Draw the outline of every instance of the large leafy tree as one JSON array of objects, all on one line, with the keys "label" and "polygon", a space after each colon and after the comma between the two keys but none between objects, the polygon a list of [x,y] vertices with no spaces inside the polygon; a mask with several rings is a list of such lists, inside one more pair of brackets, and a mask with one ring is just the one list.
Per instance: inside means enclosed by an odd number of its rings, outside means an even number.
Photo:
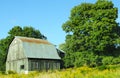
[{"label": "large leafy tree", "polygon": [[27,26],[22,28],[20,26],[16,26],[12,28],[8,33],[9,35],[5,38],[0,40],[0,71],[4,71],[5,69],[5,63],[6,59],[9,46],[14,37],[15,36],[19,36],[30,37],[42,39],[47,39],[47,37],[46,37],[42,34],[41,34],[39,30],[37,30],[32,27]]},{"label": "large leafy tree", "polygon": [[[93,4],[91,3],[83,3],[79,5],[74,7],[71,11],[71,14],[68,21],[65,22],[62,27],[65,32],[67,33],[66,38],[66,45],[65,43],[66,50],[65,48],[66,53],[65,62],[66,62],[66,66],[74,66],[74,62],[78,61],[78,57],[76,60],[76,54],[80,53],[80,56],[84,52],[88,54],[92,53],[91,52],[97,56],[112,56],[116,55],[117,52],[116,52],[119,46],[116,46],[119,44],[120,40],[120,28],[116,20],[118,16],[118,10],[111,1],[103,0],[98,0],[97,2]],[[87,58],[90,56],[83,56]]]}]

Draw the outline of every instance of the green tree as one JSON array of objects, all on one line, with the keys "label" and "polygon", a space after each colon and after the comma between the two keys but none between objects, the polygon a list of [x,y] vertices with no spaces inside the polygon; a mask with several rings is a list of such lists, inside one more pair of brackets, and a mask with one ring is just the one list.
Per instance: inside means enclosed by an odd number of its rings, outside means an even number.
[{"label": "green tree", "polygon": [[39,30],[37,30],[32,27],[27,26],[22,28],[20,26],[16,26],[12,28],[8,33],[9,35],[5,38],[0,40],[0,71],[4,71],[5,69],[5,63],[6,59],[9,46],[12,41],[14,37],[15,36],[19,36],[30,37],[42,39],[47,39],[47,37],[46,37],[42,34],[41,34]]},{"label": "green tree", "polygon": [[[77,52],[81,53],[82,52],[89,52],[86,54],[88,54],[93,51],[94,55],[105,56],[114,56],[115,53],[116,55],[117,47],[116,47],[120,42],[120,28],[116,20],[118,16],[118,10],[111,1],[105,0],[98,0],[95,4],[89,3],[83,3],[79,5],[74,7],[71,11],[71,13],[68,21],[65,22],[62,27],[65,32],[67,33],[66,38],[66,45],[65,43],[66,51],[66,55],[65,59],[66,63],[70,63],[71,62],[76,63],[76,61],[72,60],[67,60],[70,59],[72,55],[73,60],[75,58],[77,57],[75,55],[73,59],[73,57],[74,53]],[[68,64],[67,66],[69,66]],[[73,65],[74,67],[74,64]]]},{"label": "green tree", "polygon": [[59,45],[59,49],[63,50],[64,52],[65,50],[65,43],[63,43]]}]

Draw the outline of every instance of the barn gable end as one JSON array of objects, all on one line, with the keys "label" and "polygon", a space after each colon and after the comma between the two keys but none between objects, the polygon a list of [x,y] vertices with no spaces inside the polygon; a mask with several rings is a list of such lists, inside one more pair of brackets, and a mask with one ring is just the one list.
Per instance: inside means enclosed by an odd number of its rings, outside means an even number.
[{"label": "barn gable end", "polygon": [[12,42],[9,47],[9,51],[7,57],[7,61],[18,60],[19,59],[26,58],[23,47],[22,43],[19,39],[15,38]]}]

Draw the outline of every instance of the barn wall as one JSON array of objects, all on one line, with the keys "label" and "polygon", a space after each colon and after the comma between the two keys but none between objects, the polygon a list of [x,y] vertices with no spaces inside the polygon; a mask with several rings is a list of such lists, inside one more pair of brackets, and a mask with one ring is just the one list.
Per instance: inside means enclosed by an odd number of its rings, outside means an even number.
[{"label": "barn wall", "polygon": [[56,60],[45,60],[41,59],[43,60],[39,59],[29,59],[28,63],[28,67],[29,69],[27,70],[32,71],[38,70],[41,71],[45,70],[43,71],[51,70],[60,69],[60,62]]},{"label": "barn wall", "polygon": [[[15,71],[18,73],[22,72],[23,71],[28,70],[28,61],[24,54],[24,52],[22,44],[20,40],[16,39],[14,39],[11,44],[10,44],[8,53],[6,63],[6,71],[10,70]],[[21,69],[21,65],[24,65],[24,69]]]},{"label": "barn wall", "polygon": [[18,60],[24,58],[26,58],[24,52],[23,47],[21,41],[20,41],[16,39],[11,43],[11,46],[10,44],[9,49],[7,57],[7,61]]},{"label": "barn wall", "polygon": [[22,60],[18,60],[8,61],[6,63],[6,71],[10,71],[8,70],[14,71],[18,73],[25,73],[23,72],[28,71],[28,59],[20,59]]}]

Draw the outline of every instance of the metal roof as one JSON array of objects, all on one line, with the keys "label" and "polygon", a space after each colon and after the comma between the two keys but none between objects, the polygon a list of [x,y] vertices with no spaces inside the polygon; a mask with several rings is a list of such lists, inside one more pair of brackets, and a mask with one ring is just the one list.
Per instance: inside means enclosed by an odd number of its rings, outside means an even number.
[{"label": "metal roof", "polygon": [[51,43],[46,40],[33,38],[23,37],[19,36],[15,36],[15,38],[19,38],[21,41],[26,42],[32,43],[43,44],[50,44],[51,46]]},{"label": "metal roof", "polygon": [[22,37],[19,36],[18,38],[18,36],[14,37],[22,41],[23,49],[24,52],[26,57],[30,58],[34,58],[49,59],[61,59],[58,54],[56,49],[54,45],[53,45],[49,42],[46,40],[38,39],[34,38]]}]

